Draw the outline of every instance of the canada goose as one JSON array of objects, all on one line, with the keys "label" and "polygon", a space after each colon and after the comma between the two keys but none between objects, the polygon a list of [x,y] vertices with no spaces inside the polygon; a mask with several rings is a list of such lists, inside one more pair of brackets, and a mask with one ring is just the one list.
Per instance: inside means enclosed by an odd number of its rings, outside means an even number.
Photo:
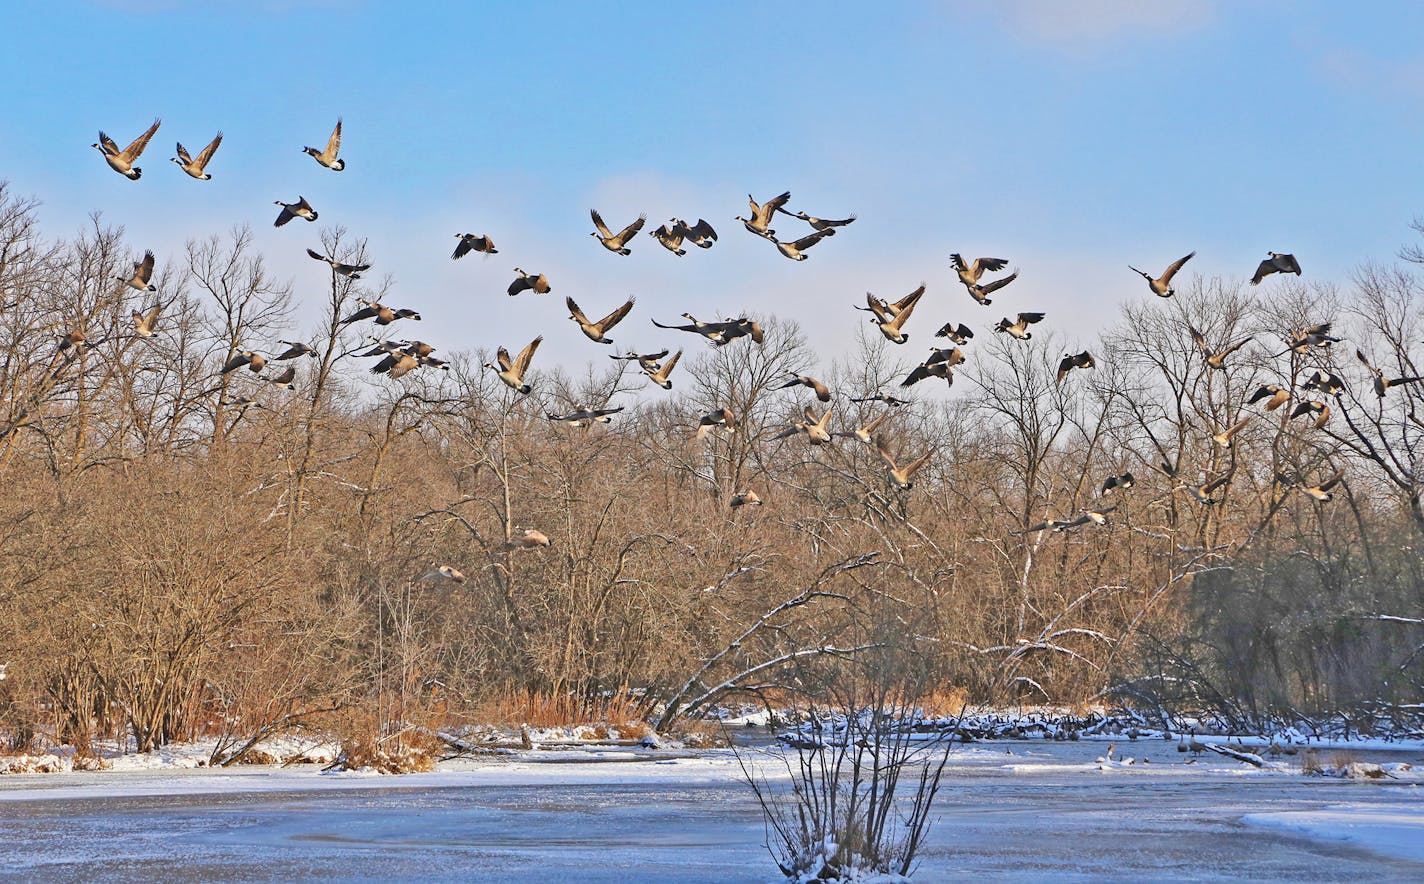
[{"label": "canada goose", "polygon": [[861,427],[849,432],[837,432],[832,436],[854,438],[864,444],[869,445],[873,444],[874,435],[879,426],[892,415],[893,411],[885,411]]},{"label": "canada goose", "polygon": [[353,280],[361,278],[360,273],[370,269],[370,264],[359,264],[355,265],[343,263],[308,248],[307,253],[312,259],[324,262],[329,264],[334,273],[346,276]]},{"label": "canada goose", "polygon": [[671,389],[672,385],[669,376],[676,365],[682,354],[682,350],[678,350],[672,357],[660,365],[655,363],[649,364],[640,361],[640,367],[649,378],[660,387],[666,390]]},{"label": "canada goose", "polygon": [[725,406],[719,409],[704,415],[700,418],[695,438],[701,442],[713,428],[720,427],[732,434],[736,429],[736,420],[730,409]]},{"label": "canada goose", "polygon": [[1345,389],[1343,379],[1339,376],[1324,370],[1316,370],[1300,387],[1308,391],[1318,391],[1326,395],[1338,397]]},{"label": "canada goose", "polygon": [[278,342],[289,346],[288,348],[279,355],[273,357],[274,361],[281,361],[296,358],[305,355],[315,359],[317,356],[317,350],[304,342],[297,342],[281,340]]},{"label": "canada goose", "polygon": [[538,294],[547,294],[552,290],[547,277],[543,274],[528,274],[520,268],[514,268],[518,276],[508,287],[507,292],[509,296],[515,296],[526,290],[531,290]]},{"label": "canada goose", "polygon": [[473,251],[489,255],[499,254],[491,239],[486,235],[477,235],[469,233],[464,233],[454,235],[460,240],[452,254],[452,259],[458,259]]},{"label": "canada goose", "polygon": [[1314,413],[1318,415],[1313,427],[1318,429],[1324,426],[1331,416],[1331,409],[1325,402],[1318,400],[1307,400],[1299,403],[1290,415],[1290,419]]},{"label": "canada goose", "polygon": [[911,386],[928,377],[935,377],[945,379],[948,385],[953,385],[953,366],[964,362],[966,358],[958,346],[948,349],[932,348],[932,352],[925,362],[915,367],[901,383],[902,388]]},{"label": "canada goose", "polygon": [[1194,251],[1169,265],[1159,278],[1154,278],[1147,273],[1129,265],[1130,269],[1143,277],[1147,281],[1152,292],[1156,295],[1163,298],[1170,298],[1176,293],[1171,285],[1171,280],[1182,267],[1186,263],[1195,255]]},{"label": "canada goose", "polygon": [[590,408],[579,403],[570,413],[563,415],[557,415],[546,412],[546,418],[553,422],[567,423],[574,427],[583,428],[590,426],[594,423],[611,423],[611,416],[624,410],[624,407],[610,408]]},{"label": "canada goose", "polygon": [[1248,400],[1248,404],[1254,404],[1263,399],[1267,400],[1264,407],[1269,411],[1275,409],[1290,400],[1290,392],[1275,384],[1261,385]]},{"label": "canada goose", "polygon": [[1105,495],[1119,489],[1123,490],[1127,490],[1133,487],[1135,483],[1135,476],[1129,471],[1120,475],[1110,476],[1104,480],[1100,494]]},{"label": "canada goose", "polygon": [[[760,323],[745,317],[735,319],[730,318],[722,322],[708,323],[704,325],[721,333],[722,339],[720,344],[725,344],[741,337],[750,337],[758,346],[764,342],[764,330]],[[689,318],[691,314],[683,314]]]},{"label": "canada goose", "polygon": [[[912,308],[926,291],[926,286],[922,283],[918,288],[895,302],[891,304],[867,291],[867,307],[853,306],[857,310],[874,314],[878,317],[883,315],[892,319],[908,307]],[[969,331],[968,337],[973,337],[972,331]],[[959,327],[967,331],[966,326]]]},{"label": "canada goose", "polygon": [[267,361],[265,357],[253,351],[235,351],[222,367],[220,374],[225,375],[244,366],[254,373],[259,373],[265,368]]},{"label": "canada goose", "polygon": [[295,366],[288,366],[283,372],[276,376],[264,379],[270,383],[282,389],[293,390],[295,386],[294,382],[296,374],[296,370]]},{"label": "canada goose", "polygon": [[1228,470],[1227,472],[1200,485],[1194,486],[1186,482],[1182,482],[1172,490],[1186,490],[1199,503],[1206,505],[1213,505],[1220,502],[1220,498],[1214,498],[1210,496],[1213,492],[1225,485],[1231,478],[1233,470]]},{"label": "canada goose", "polygon": [[615,235],[607,227],[597,210],[590,210],[590,215],[597,230],[590,233],[608,250],[625,256],[631,254],[631,250],[625,246],[642,228],[646,221],[646,215],[639,215],[638,219],[627,226]]},{"label": "canada goose", "polygon": [[77,352],[81,349],[88,343],[86,337],[82,331],[73,330],[59,336],[58,350],[62,353],[72,348]]},{"label": "canada goose", "polygon": [[1011,532],[1012,534],[1019,535],[1029,534],[1047,530],[1057,533],[1067,529],[1070,525],[1069,520],[1049,519],[1048,520],[1029,526],[1019,531]]},{"label": "canada goose", "polygon": [[259,408],[257,409],[266,408],[263,404],[245,395],[235,395],[220,399],[220,403],[223,407],[236,408],[244,410],[249,407]]},{"label": "canada goose", "polygon": [[903,467],[898,466],[896,460],[890,452],[883,436],[876,436],[874,440],[877,452],[887,464],[889,478],[898,489],[908,491],[913,487],[912,477],[923,465],[929,461],[936,451],[932,448],[916,460],[909,462]]},{"label": "canada goose", "polygon": [[447,579],[457,584],[463,584],[467,578],[461,571],[447,564],[443,564],[432,568],[419,578],[418,582],[428,581],[440,579]]},{"label": "canada goose", "polygon": [[1249,414],[1236,423],[1217,433],[1212,436],[1213,442],[1217,445],[1224,449],[1232,449],[1232,437],[1249,423],[1252,417]]},{"label": "canada goose", "polygon": [[741,221],[749,232],[765,238],[775,237],[776,231],[768,227],[776,210],[782,207],[790,199],[791,193],[787,191],[780,195],[772,198],[762,205],[758,205],[752,196],[748,194],[748,200],[750,207],[750,219],[737,216],[735,220]]},{"label": "canada goose", "polygon": [[673,219],[672,223],[674,232],[701,248],[706,249],[711,248],[718,238],[716,231],[706,220],[700,218],[696,224],[690,226],[680,219]]},{"label": "canada goose", "polygon": [[698,334],[706,338],[718,347],[727,344],[731,339],[726,336],[722,327],[715,323],[708,323],[696,320],[690,313],[684,313],[683,316],[691,321],[689,325],[673,325],[663,324],[654,319],[649,320],[657,327],[672,330],[684,331]]},{"label": "canada goose", "polygon": [[162,309],[161,305],[155,305],[146,314],[134,309],[131,313],[135,327],[135,335],[144,338],[149,338],[153,336],[156,321]]},{"label": "canada goose", "polygon": [[150,281],[153,275],[155,266],[155,257],[151,251],[145,251],[143,259],[133,264],[133,272],[129,278],[115,276],[116,280],[124,282],[128,287],[142,292],[158,291],[156,287]]},{"label": "canada goose", "polygon": [[371,349],[365,352],[354,354],[359,358],[372,357],[399,352],[403,350],[409,346],[409,342],[403,341],[380,340],[373,337],[374,344]]},{"label": "canada goose", "polygon": [[1333,323],[1327,322],[1300,329],[1295,329],[1288,335],[1282,336],[1282,340],[1287,344],[1287,350],[1272,355],[1279,357],[1287,353],[1306,354],[1312,346],[1321,346],[1328,347],[1343,340],[1329,334]]},{"label": "canada goose", "polygon": [[1202,333],[1193,326],[1187,325],[1188,329],[1193,342],[1202,354],[1204,361],[1209,368],[1220,370],[1225,370],[1225,359],[1230,355],[1254,339],[1250,336],[1219,351],[1214,351],[1208,346]]},{"label": "canada goose", "polygon": [[346,165],[345,160],[336,158],[341,146],[342,128],[342,119],[339,118],[331,134],[324,150],[318,150],[312,147],[304,147],[303,152],[311,156],[318,164],[337,172],[343,171]]},{"label": "canada goose", "polygon": [[1420,381],[1424,379],[1418,376],[1393,378],[1386,378],[1382,369],[1375,366],[1371,363],[1361,350],[1356,349],[1356,358],[1369,369],[1374,376],[1373,384],[1377,397],[1384,398],[1388,389],[1393,386],[1400,386]]},{"label": "canada goose", "polygon": [[812,445],[818,445],[830,441],[832,437],[828,430],[828,422],[835,408],[829,406],[818,419],[808,405],[803,409],[804,421],[794,423],[773,438],[780,439],[804,432]]},{"label": "canada goose", "polygon": [[[962,322],[956,326],[951,323],[947,323],[933,336],[947,338],[957,345],[965,344],[974,337],[974,332]],[[1037,314],[1041,319],[1043,314]]]},{"label": "canada goose", "polygon": [[1007,317],[1001,319],[999,323],[995,326],[994,331],[1007,333],[1012,337],[1022,340],[1028,340],[1032,338],[1032,333],[1028,331],[1028,326],[1042,321],[1046,314],[1039,312],[1021,313],[1016,314],[1016,321],[1011,323]]},{"label": "canada goose", "polygon": [[883,336],[892,343],[903,344],[908,341],[908,335],[902,332],[902,326],[910,317],[916,305],[926,289],[922,286],[897,304],[904,305],[892,316],[873,295],[867,293],[867,304],[873,316],[871,321],[876,324]]},{"label": "canada goose", "polygon": [[1337,471],[1331,478],[1315,486],[1305,486],[1302,482],[1299,486],[1301,491],[1318,501],[1327,502],[1333,498],[1333,493],[1331,489],[1343,479],[1344,475],[1343,471]]},{"label": "canada goose", "polygon": [[988,295],[1008,285],[1016,280],[1019,272],[1015,271],[1008,276],[988,283],[971,285],[967,287],[969,293],[979,304],[987,306],[993,303]]},{"label": "canada goose", "polygon": [[1094,369],[1096,364],[1090,352],[1086,350],[1078,354],[1066,354],[1059,364],[1055,383],[1060,383],[1073,368],[1086,369]]},{"label": "canada goose", "polygon": [[860,403],[877,401],[882,402],[892,407],[901,407],[912,403],[910,400],[904,400],[879,391],[869,397],[851,398],[848,400],[853,403]]},{"label": "canada goose", "polygon": [[551,540],[544,533],[534,529],[526,528],[521,529],[518,525],[514,529],[522,532],[512,537],[504,546],[508,549],[521,549],[548,548],[552,546]]},{"label": "canada goose", "polygon": [[407,350],[402,349],[388,353],[375,365],[370,369],[371,373],[376,374],[386,373],[393,379],[398,379],[421,365],[419,357]]},{"label": "canada goose", "polygon": [[729,502],[729,507],[734,508],[744,506],[762,506],[763,502],[756,492],[751,490],[738,491],[733,494]]},{"label": "canada goose", "polygon": [[950,254],[951,266],[957,273],[960,282],[967,288],[973,288],[985,272],[997,272],[1003,269],[1008,263],[1007,259],[981,257],[967,264],[959,253]]},{"label": "canada goose", "polygon": [[570,312],[569,318],[577,323],[586,337],[597,343],[606,344],[613,344],[612,340],[606,337],[606,332],[612,329],[627,315],[634,305],[635,300],[632,296],[621,306],[597,322],[590,322],[572,298],[566,296],[566,305]]},{"label": "canada goose", "polygon": [[419,358],[426,358],[436,351],[436,348],[426,342],[415,340],[406,344],[406,349]]},{"label": "canada goose", "polygon": [[310,223],[317,220],[319,216],[312,206],[303,196],[299,195],[297,203],[286,203],[279,200],[274,203],[282,207],[274,223],[274,227],[281,227],[294,218],[302,218]]},{"label": "canada goose", "polygon": [[181,142],[176,144],[177,157],[170,160],[177,163],[182,170],[191,177],[200,180],[210,180],[213,176],[205,172],[206,166],[223,140],[223,134],[220,130],[213,140],[194,159],[183,146]]},{"label": "canada goose", "polygon": [[1052,529],[1059,533],[1091,523],[1098,526],[1105,526],[1108,522],[1107,515],[1117,509],[1116,505],[1097,509],[1084,509],[1081,515],[1070,521],[1060,523]]},{"label": "canada goose", "polygon": [[630,350],[626,355],[609,354],[609,359],[624,361],[637,361],[641,369],[648,371],[656,370],[657,362],[668,355],[669,350],[665,348],[659,352],[650,354],[640,354]]},{"label": "canada goose", "polygon": [[675,221],[670,221],[649,232],[663,247],[678,256],[686,255],[686,250],[681,247],[684,237],[681,229]]},{"label": "canada goose", "polygon": [[498,365],[487,363],[483,367],[496,371],[499,379],[511,388],[522,394],[528,394],[532,389],[531,385],[524,382],[524,377],[534,354],[542,340],[542,336],[536,338],[519,353],[517,359],[511,361],[508,351],[503,347],[498,348],[496,358]]},{"label": "canada goose", "polygon": [[116,142],[102,131],[99,132],[99,142],[91,146],[100,151],[108,165],[115,171],[132,180],[141,178],[142,170],[133,164],[137,161],[162,122],[156,118],[151,126],[123,150],[119,150]]},{"label": "canada goose", "polygon": [[797,261],[807,260],[809,256],[802,253],[827,237],[832,236],[835,232],[833,228],[826,228],[790,242],[781,241],[773,238],[771,240],[785,257]]},{"label": "canada goose", "polygon": [[789,380],[776,389],[786,389],[798,385],[807,387],[814,391],[817,399],[822,402],[829,402],[831,398],[828,388],[820,381],[813,377],[806,375],[799,375],[794,372],[788,372],[791,376]]},{"label": "canada goose", "polygon": [[410,319],[414,321],[421,321],[422,317],[418,312],[409,308],[392,309],[376,301],[369,301],[362,299],[357,299],[364,307],[340,321],[344,325],[368,319],[374,319],[377,325],[389,325],[401,319]]},{"label": "canada goose", "polygon": [[1301,276],[1301,268],[1294,256],[1290,254],[1268,252],[1268,258],[1260,262],[1251,280],[1252,285],[1258,285],[1266,276],[1276,273],[1292,273]]},{"label": "canada goose", "polygon": [[778,206],[777,211],[806,222],[816,231],[822,231],[830,228],[847,226],[855,221],[857,217],[854,213],[843,220],[829,220],[811,216],[803,211],[792,212]]}]

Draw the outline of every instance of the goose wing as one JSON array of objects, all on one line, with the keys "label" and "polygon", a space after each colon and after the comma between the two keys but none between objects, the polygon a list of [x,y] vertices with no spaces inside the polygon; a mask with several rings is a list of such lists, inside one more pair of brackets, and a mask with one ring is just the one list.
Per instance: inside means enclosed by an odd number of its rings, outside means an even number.
[{"label": "goose wing", "polygon": [[683,351],[678,349],[667,361],[663,363],[655,374],[657,376],[664,380],[668,378],[673,369],[682,355]]},{"label": "goose wing", "polygon": [[635,298],[631,297],[622,305],[601,319],[598,323],[599,328],[605,332],[611,329],[619,323],[628,313],[633,307],[635,303]]},{"label": "goose wing", "polygon": [[617,238],[621,241],[625,243],[634,237],[643,227],[646,221],[646,215],[642,214],[633,222],[621,230]]},{"label": "goose wing", "polygon": [[321,254],[310,248],[305,251],[312,259],[325,262],[329,264],[334,264],[334,262],[329,258]]},{"label": "goose wing", "polygon": [[535,352],[542,341],[542,336],[537,337],[521,351],[515,362],[515,368],[521,376],[526,372]]},{"label": "goose wing", "polygon": [[793,248],[799,251],[806,250],[828,236],[833,235],[835,230],[828,228],[827,229],[818,231],[796,240],[790,244]]},{"label": "goose wing", "polygon": [[888,445],[883,436],[876,435],[873,440],[877,453],[887,464],[892,471],[897,469],[894,458],[889,450]]},{"label": "goose wing", "polygon": [[514,280],[509,286],[507,290],[508,295],[514,296],[523,291],[533,288],[534,284],[530,277],[521,275]]},{"label": "goose wing", "polygon": [[101,130],[99,133],[99,140],[104,153],[106,155],[112,156],[120,153],[117,143],[109,136]]},{"label": "goose wing", "polygon": [[877,321],[882,323],[887,322],[891,319],[891,314],[885,305],[871,293],[867,291],[866,296],[867,309],[871,312]]},{"label": "goose wing", "polygon": [[223,134],[220,130],[214,138],[199,154],[197,158],[196,163],[199,169],[203,169],[209,161],[220,145],[223,139]]},{"label": "goose wing", "polygon": [[295,367],[289,365],[285,371],[274,377],[269,379],[271,383],[280,385],[290,383],[294,380],[296,372]]},{"label": "goose wing", "polygon": [[574,300],[570,297],[566,295],[566,305],[576,322],[582,325],[589,325],[587,318]]},{"label": "goose wing", "polygon": [[1375,367],[1368,359],[1358,347],[1355,351],[1355,355],[1360,362],[1373,373],[1377,376],[1382,375],[1382,369]]},{"label": "goose wing", "polygon": [[979,286],[981,293],[987,295],[1015,281],[1018,275],[1017,270],[1015,272],[1004,278]]},{"label": "goose wing", "polygon": [[1267,276],[1278,271],[1274,259],[1269,258],[1260,262],[1251,280],[1252,285],[1258,284]]},{"label": "goose wing", "polygon": [[452,259],[458,259],[463,257],[474,249],[474,240],[464,235],[460,235],[460,240],[452,254]]},{"label": "goose wing", "polygon": [[146,251],[143,259],[139,262],[135,263],[135,278],[146,284],[151,280],[155,266],[155,255],[150,251]]},{"label": "goose wing", "polygon": [[343,120],[338,118],[322,156],[329,161],[334,160],[339,152],[341,144]]},{"label": "goose wing", "polygon": [[912,306],[926,292],[926,285],[922,283],[918,288],[898,301],[894,303],[893,308],[896,313],[900,312],[906,309],[907,305]]},{"label": "goose wing", "polygon": [[906,479],[911,477],[932,458],[935,452],[933,448],[923,455],[903,468],[902,472]]},{"label": "goose wing", "polygon": [[791,196],[790,190],[772,198],[762,205],[759,212],[768,223],[775,211],[783,207],[789,200]]},{"label": "goose wing", "polygon": [[703,219],[699,219],[697,224],[687,229],[687,234],[697,246],[708,249],[717,239],[717,233],[710,224]]},{"label": "goose wing", "polygon": [[184,146],[179,141],[176,145],[176,152],[181,163],[186,166],[192,164],[192,158]]},{"label": "goose wing", "polygon": [[601,239],[611,239],[613,235],[605,223],[596,209],[591,209],[589,213]]},{"label": "goose wing", "polygon": [[1194,251],[1174,262],[1165,269],[1159,280],[1163,283],[1169,283],[1175,275],[1195,254]]},{"label": "goose wing", "polygon": [[122,156],[130,162],[137,159],[143,152],[161,124],[160,119],[155,119],[151,126],[122,151]]},{"label": "goose wing", "polygon": [[1194,344],[1201,352],[1204,356],[1209,358],[1213,355],[1211,349],[1207,344],[1203,334],[1193,326],[1188,325],[1188,329],[1192,340]]}]

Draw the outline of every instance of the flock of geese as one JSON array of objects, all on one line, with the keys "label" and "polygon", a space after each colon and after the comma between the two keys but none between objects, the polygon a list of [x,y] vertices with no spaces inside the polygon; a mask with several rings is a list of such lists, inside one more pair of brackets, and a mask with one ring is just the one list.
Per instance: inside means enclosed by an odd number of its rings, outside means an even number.
[{"label": "flock of geese", "polygon": [[[880,428],[904,401],[882,392],[850,402],[878,401],[889,406],[858,429],[832,430],[832,392],[816,377],[792,373],[779,388],[805,387],[825,408],[818,414],[810,404],[773,439],[802,436],[813,447],[846,437],[873,448],[883,460],[890,484],[904,492],[912,488],[915,474],[934,456],[934,448],[910,458],[894,451]],[[749,233],[771,244],[789,260],[806,261],[809,250],[855,221],[855,214],[835,221],[788,208],[789,190],[760,203],[749,194],[747,217],[735,217]],[[956,252],[949,257],[950,268],[975,304],[990,306],[994,295],[1018,279],[1006,258],[982,257],[968,260]],[[946,339],[899,384],[907,388],[932,377],[953,385],[954,367],[964,362],[974,330],[964,323],[946,323],[933,336]],[[318,354],[307,343],[284,341],[285,351],[269,358],[253,350],[237,350],[220,369],[223,375],[245,368],[278,388],[294,389],[296,370],[291,360]],[[449,368],[430,345],[418,340],[386,340],[373,337],[374,345],[358,357],[380,357],[370,371],[396,378],[421,368]],[[910,338],[905,328],[926,291],[924,284],[893,303],[867,292],[863,310],[887,342],[903,346]],[[658,328],[697,335],[716,348],[746,337],[760,346],[765,332],[759,323],[745,316],[707,323],[683,312],[684,325],[650,321]],[[707,250],[717,243],[718,233],[704,218],[692,224],[675,217],[648,234],[678,258],[687,254],[685,243]],[[1330,420],[1331,408],[1324,397],[1338,396],[1345,387],[1338,376],[1318,369],[1301,388],[1322,398],[1300,398],[1289,417],[1313,416],[1317,429]],[[529,367],[543,339],[540,335],[513,357],[503,345],[487,368],[517,394],[530,394]],[[113,170],[134,181],[142,177],[137,162],[161,124],[158,120],[123,150],[102,131],[95,145]],[[570,318],[594,344],[613,345],[610,334],[635,308],[633,297],[595,321],[570,297],[564,299]],[[610,354],[610,358],[633,363],[656,387],[672,389],[670,377],[684,351],[666,348],[650,353]],[[615,232],[595,209],[590,211],[594,237],[606,251],[628,256],[647,220],[645,214]],[[402,320],[419,321],[422,316],[414,309],[361,300],[362,308],[339,320],[343,326],[369,321],[383,328]],[[1287,354],[1303,355],[1339,342],[1327,322],[1283,334]],[[1207,368],[1226,372],[1229,358],[1253,339],[1212,344],[1195,327],[1188,330]],[[1094,505],[1072,519],[1050,519],[1018,532],[1065,531],[1089,524],[1104,525],[1117,506]],[[206,169],[223,141],[221,131],[195,158],[179,143],[172,161],[192,179],[211,180]],[[623,407],[592,407],[581,402],[566,414],[547,413],[548,420],[583,428],[610,421]],[[1212,495],[1230,479],[1231,470],[1195,485],[1185,480],[1165,461],[1160,469],[1201,505],[1219,503]],[[726,405],[698,417],[693,437],[700,441],[715,433],[736,433],[740,418]],[[1152,294],[1163,299],[1174,297],[1173,279],[1197,253],[1191,251],[1155,276],[1129,265],[1129,270],[1142,276]],[[1030,328],[1046,320],[1044,312],[1019,312],[992,325],[991,330],[1025,342],[1033,337]],[[339,119],[324,148],[304,147],[303,151],[324,168],[341,173],[347,165],[339,156],[343,125]],[[1268,252],[1250,280],[1257,285],[1272,274],[1301,274],[1301,266],[1292,254]],[[1258,388],[1246,403],[1272,411],[1297,398],[1290,387],[1269,383]],[[546,275],[517,268],[507,295],[548,294],[552,288]],[[1312,486],[1298,476],[1277,474],[1276,480],[1321,501],[1329,501],[1340,474]],[[459,233],[452,260],[472,253],[499,254],[488,234]],[[302,196],[292,203],[283,202],[274,226],[281,228],[295,218],[316,222],[319,212]],[[141,292],[153,292],[154,254],[147,252],[124,283]],[[1086,351],[1065,354],[1058,365],[1056,383],[1062,384],[1071,372],[1095,369],[1095,358]],[[1375,392],[1382,398],[1392,387],[1419,382],[1419,377],[1389,378],[1357,349],[1356,354],[1374,376]],[[307,255],[328,265],[332,274],[358,280],[370,265],[345,263],[309,248]],[[533,529],[522,529],[509,543],[511,550],[549,547],[549,537]],[[133,310],[135,335],[151,338],[161,310],[155,306],[146,311]],[[1098,498],[1102,501],[1135,485],[1131,472],[1105,479]],[[1250,415],[1212,435],[1212,443],[1226,449],[1252,419]],[[70,358],[87,343],[80,329],[62,335],[58,348]],[[780,216],[804,223],[811,231],[781,238],[772,226]],[[735,490],[729,506],[762,505],[760,497],[751,488]],[[464,581],[457,570],[442,565],[425,576]],[[279,374],[263,375],[269,362],[289,362]],[[228,401],[235,406],[255,404],[241,395]]]}]

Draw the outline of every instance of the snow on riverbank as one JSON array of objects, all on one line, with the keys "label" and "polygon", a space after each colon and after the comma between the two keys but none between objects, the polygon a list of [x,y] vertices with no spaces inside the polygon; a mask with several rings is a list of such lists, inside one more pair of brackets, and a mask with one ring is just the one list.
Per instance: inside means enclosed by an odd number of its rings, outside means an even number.
[{"label": "snow on riverbank", "polygon": [[1417,799],[1410,803],[1387,809],[1371,806],[1345,804],[1329,806],[1316,810],[1245,814],[1241,819],[1249,825],[1293,832],[1314,840],[1341,841],[1389,856],[1424,863],[1424,805]]}]

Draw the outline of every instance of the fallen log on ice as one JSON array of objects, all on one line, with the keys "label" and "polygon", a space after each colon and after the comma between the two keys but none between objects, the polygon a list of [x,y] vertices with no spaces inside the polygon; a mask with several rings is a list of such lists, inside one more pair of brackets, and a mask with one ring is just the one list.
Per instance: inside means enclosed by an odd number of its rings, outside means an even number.
[{"label": "fallen log on ice", "polygon": [[1265,760],[1259,755],[1241,750],[1234,749],[1230,747],[1206,742],[1205,749],[1259,768],[1267,766]]}]

